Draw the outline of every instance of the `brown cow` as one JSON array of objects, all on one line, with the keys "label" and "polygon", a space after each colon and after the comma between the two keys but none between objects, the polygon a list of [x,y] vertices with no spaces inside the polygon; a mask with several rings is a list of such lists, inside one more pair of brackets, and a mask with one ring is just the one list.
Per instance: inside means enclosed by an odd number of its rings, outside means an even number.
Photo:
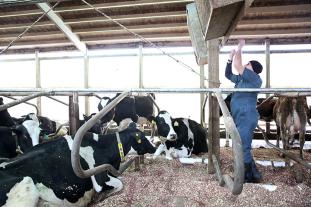
[{"label": "brown cow", "polygon": [[273,117],[276,123],[277,129],[277,146],[279,146],[279,140],[281,137],[283,145],[283,149],[289,149],[289,142],[290,140],[292,145],[295,133],[299,133],[300,151],[300,156],[303,160],[303,147],[305,142],[305,138],[306,124],[307,124],[309,111],[306,98],[307,97],[303,96],[293,97],[281,96],[277,101],[274,107],[273,112]]}]

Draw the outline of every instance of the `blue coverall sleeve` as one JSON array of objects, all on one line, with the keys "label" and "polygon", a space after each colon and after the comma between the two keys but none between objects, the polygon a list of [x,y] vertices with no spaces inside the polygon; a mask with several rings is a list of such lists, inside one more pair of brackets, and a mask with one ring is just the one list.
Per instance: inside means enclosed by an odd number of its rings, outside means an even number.
[{"label": "blue coverall sleeve", "polygon": [[252,87],[256,88],[260,88],[262,83],[262,81],[258,74],[257,74],[253,71],[246,68],[245,68],[242,75],[242,78],[249,83]]},{"label": "blue coverall sleeve", "polygon": [[225,72],[225,77],[231,81],[236,84],[238,83],[240,78],[239,77],[239,76],[232,73],[232,63],[227,63],[226,69]]}]

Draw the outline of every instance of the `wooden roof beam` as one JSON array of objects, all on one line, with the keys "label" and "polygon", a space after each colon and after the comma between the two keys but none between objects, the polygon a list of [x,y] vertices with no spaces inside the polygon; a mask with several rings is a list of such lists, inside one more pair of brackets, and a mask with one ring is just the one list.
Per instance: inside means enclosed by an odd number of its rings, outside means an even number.
[{"label": "wooden roof beam", "polygon": [[[171,12],[151,13],[138,14],[130,15],[121,15],[111,16],[114,20],[121,21],[126,20],[130,20],[151,19],[155,19],[177,17],[186,17],[186,15],[185,11],[173,11],[175,12]],[[105,18],[100,16],[100,17],[85,18],[81,18],[72,20],[68,19],[69,20],[63,20],[66,25],[70,25],[84,23],[105,22],[110,22],[111,20]],[[0,30],[3,29],[12,29],[25,28],[28,26],[23,23],[19,24],[0,24]],[[49,21],[41,21],[34,25],[34,27],[41,27],[55,25]]]},{"label": "wooden roof beam", "polygon": [[305,28],[301,29],[278,29],[266,30],[262,30],[242,31],[235,31],[231,34],[230,39],[234,39],[245,38],[245,39],[252,38],[267,38],[272,37],[270,38],[286,37],[290,36],[293,37],[298,36],[302,36],[311,35],[311,28]]},{"label": "wooden roof beam", "polygon": [[266,13],[278,13],[287,12],[285,13],[292,12],[299,12],[303,11],[310,12],[311,10],[311,4],[300,4],[298,5],[292,5],[276,6],[258,7],[250,7],[247,11],[247,13],[261,13],[259,14]]},{"label": "wooden roof beam", "polygon": [[[38,47],[40,48],[44,47],[61,46],[73,45],[73,43],[68,40],[62,39],[58,39],[60,40],[50,40],[36,41],[38,40],[30,41],[20,41],[16,42],[16,44],[12,46],[12,49],[21,48],[34,48]],[[87,44],[104,44],[102,43],[111,44],[117,43],[140,42],[138,41],[143,42],[140,39],[130,34],[125,35],[107,37],[103,40],[100,40],[96,37],[92,37],[84,38],[81,40]],[[151,41],[179,41],[190,40],[189,34],[187,32],[181,33],[164,33],[164,35],[161,31],[161,33],[157,33],[153,34],[143,35],[144,38]],[[0,43],[0,49],[6,46],[8,44],[3,43]]]},{"label": "wooden roof beam", "polygon": [[[141,25],[129,26],[127,27],[129,30],[137,32],[138,31],[150,31],[162,29],[164,30],[167,29],[183,29],[188,30],[187,24],[185,23],[171,23],[167,24],[157,24]],[[123,31],[126,33],[129,33],[122,28],[116,25],[116,26],[111,27],[91,28],[73,30],[73,31],[76,35],[85,34],[103,33],[107,33]],[[24,35],[24,38],[31,37],[38,37],[38,39],[41,37],[47,37],[64,36],[64,34],[59,31],[50,31],[46,32],[29,32]],[[14,39],[17,35],[18,37],[19,33],[5,33],[7,34],[0,35],[0,40],[3,39]]]},{"label": "wooden roof beam", "polygon": [[67,0],[2,0],[1,2],[0,0],[0,5],[5,6],[9,5],[10,6],[21,5],[32,4],[41,3],[52,2],[69,1]]},{"label": "wooden roof beam", "polygon": [[70,27],[68,27],[58,15],[52,10],[49,10],[52,8],[46,3],[38,3],[37,6],[43,10],[45,12],[49,11],[47,14],[47,15],[59,28],[74,44],[83,54],[85,54],[87,53],[87,49],[86,45],[82,42],[80,40],[78,36],[71,31]]},{"label": "wooden roof beam", "polygon": [[238,26],[246,26],[263,25],[280,24],[296,24],[311,23],[311,17],[295,17],[291,18],[282,18],[264,19],[259,19],[247,20],[243,20],[239,21]]},{"label": "wooden roof beam", "polygon": [[[107,3],[93,4],[93,6],[99,9],[105,9],[122,8],[140,6],[156,5],[167,4],[188,3],[191,3],[195,0],[156,0],[158,1],[152,0],[141,0],[137,1],[131,1],[119,2]],[[36,15],[38,15],[44,13],[40,10],[38,9],[34,9],[32,10],[21,11],[15,12],[17,11],[9,12],[1,12],[0,17],[8,17]],[[54,11],[55,13],[59,13],[76,11],[80,11],[93,10],[93,8],[92,8],[87,5],[78,5],[80,6],[60,7],[56,7]]]}]

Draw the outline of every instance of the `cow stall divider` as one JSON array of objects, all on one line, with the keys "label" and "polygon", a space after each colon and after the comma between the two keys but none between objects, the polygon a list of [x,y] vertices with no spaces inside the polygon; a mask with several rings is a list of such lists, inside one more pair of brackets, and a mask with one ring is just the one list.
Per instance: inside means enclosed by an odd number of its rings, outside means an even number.
[{"label": "cow stall divider", "polygon": [[[37,105],[30,103],[26,101],[24,102],[22,102],[28,105],[33,106],[36,110],[36,114],[39,114],[39,110],[37,106]],[[18,100],[18,99],[13,97],[7,96],[3,96],[5,97],[12,100]]]},{"label": "cow stall divider", "polygon": [[[81,143],[82,136],[99,118],[103,116],[125,97],[131,93],[137,92],[154,93],[206,93],[215,94],[221,109],[224,115],[225,127],[230,134],[233,142],[233,165],[234,167],[233,178],[228,175],[222,175],[221,170],[221,163],[219,163],[219,155],[208,154],[212,157],[213,166],[216,170],[216,177],[218,178],[220,186],[226,186],[233,195],[238,195],[243,191],[244,175],[244,166],[242,152],[241,141],[240,136],[230,115],[228,110],[225,105],[222,96],[223,93],[242,92],[254,92],[266,94],[273,94],[271,93],[283,94],[289,92],[298,96],[300,95],[311,96],[311,88],[264,88],[260,89],[248,88],[239,89],[233,88],[192,88],[182,89],[178,88],[164,89],[155,88],[145,89],[140,88],[138,89],[131,89],[123,93],[87,122],[77,131],[76,136],[74,140]],[[16,105],[24,101],[26,101],[39,96],[72,96],[73,93],[77,93],[80,96],[91,96],[95,93],[119,93],[123,91],[116,89],[53,89],[44,91],[41,89],[22,89],[17,89],[0,89],[0,95],[12,95],[12,90],[13,90],[15,96],[28,96],[17,101],[0,106],[0,111],[12,106]],[[80,177],[86,177],[99,172],[98,170],[107,170],[115,175],[120,175],[132,162],[136,161],[140,158],[135,157],[131,159],[119,169],[119,171],[107,165],[87,170],[86,171],[82,170],[79,158],[79,149],[77,148],[72,151],[72,158],[73,166],[77,166],[75,172]],[[212,137],[208,137],[209,142],[219,141],[219,139]]]},{"label": "cow stall divider", "polygon": [[87,178],[99,173],[106,171],[110,172],[112,175],[117,176],[121,175],[134,161],[138,159],[138,156],[135,156],[130,159],[121,165],[119,170],[115,169],[112,165],[108,164],[104,164],[87,170],[83,170],[80,161],[80,153],[79,155],[82,139],[86,132],[101,118],[105,115],[111,110],[123,99],[127,96],[130,95],[130,92],[123,92],[106,106],[98,113],[81,126],[76,133],[74,137],[71,155],[72,166],[75,173],[78,177],[83,178]]}]

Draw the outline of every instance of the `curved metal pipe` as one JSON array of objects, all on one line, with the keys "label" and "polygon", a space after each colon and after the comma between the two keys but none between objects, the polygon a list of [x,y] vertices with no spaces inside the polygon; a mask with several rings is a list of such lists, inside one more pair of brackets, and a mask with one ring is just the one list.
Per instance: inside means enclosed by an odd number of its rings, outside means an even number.
[{"label": "curved metal pipe", "polygon": [[20,99],[0,106],[0,111],[2,111],[6,109],[14,106],[27,101],[40,96],[45,96],[54,95],[54,92],[39,92],[34,94],[33,94]]},{"label": "curved metal pipe", "polygon": [[[39,114],[39,110],[37,106],[34,104],[28,102],[24,102],[25,104],[33,106],[36,110],[36,114]],[[17,100],[19,99],[12,97],[3,95],[5,96],[3,97],[9,98],[7,99]]]},{"label": "curved metal pipe", "polygon": [[160,111],[160,108],[159,107],[156,103],[154,99],[151,94],[148,94],[148,95],[151,99],[156,108],[157,108],[159,114]]},{"label": "curved metal pipe", "polygon": [[[104,164],[91,169],[85,170],[83,170],[80,161],[80,153],[79,155],[82,139],[86,132],[101,118],[105,115],[112,109],[123,99],[131,93],[129,92],[123,92],[116,98],[106,106],[98,113],[81,126],[76,133],[74,138],[73,143],[71,154],[71,160],[73,169],[76,175],[81,178],[86,178],[104,171],[108,171],[114,175],[117,176],[121,173],[122,173],[123,168],[118,171],[111,165],[109,164]],[[125,163],[124,166],[128,166],[132,163]],[[127,162],[133,162],[131,160]]]},{"label": "curved metal pipe", "polygon": [[309,169],[311,169],[311,165],[299,158],[298,158],[293,154],[284,150],[269,142],[268,138],[266,134],[262,128],[257,125],[257,127],[261,132],[263,135],[265,142],[266,140],[267,145],[273,148],[282,153],[289,158],[300,164]]},{"label": "curved metal pipe", "polygon": [[[220,108],[221,108],[223,115],[226,130],[227,130],[230,135],[232,139],[232,143],[234,159],[234,179],[233,181],[229,175],[225,175],[224,174],[223,179],[233,195],[237,195],[241,193],[243,188],[244,178],[244,161],[242,148],[242,144],[240,136],[235,124],[228,110],[220,92],[215,92],[215,94],[218,100]],[[219,181],[222,182],[222,180]]]}]

